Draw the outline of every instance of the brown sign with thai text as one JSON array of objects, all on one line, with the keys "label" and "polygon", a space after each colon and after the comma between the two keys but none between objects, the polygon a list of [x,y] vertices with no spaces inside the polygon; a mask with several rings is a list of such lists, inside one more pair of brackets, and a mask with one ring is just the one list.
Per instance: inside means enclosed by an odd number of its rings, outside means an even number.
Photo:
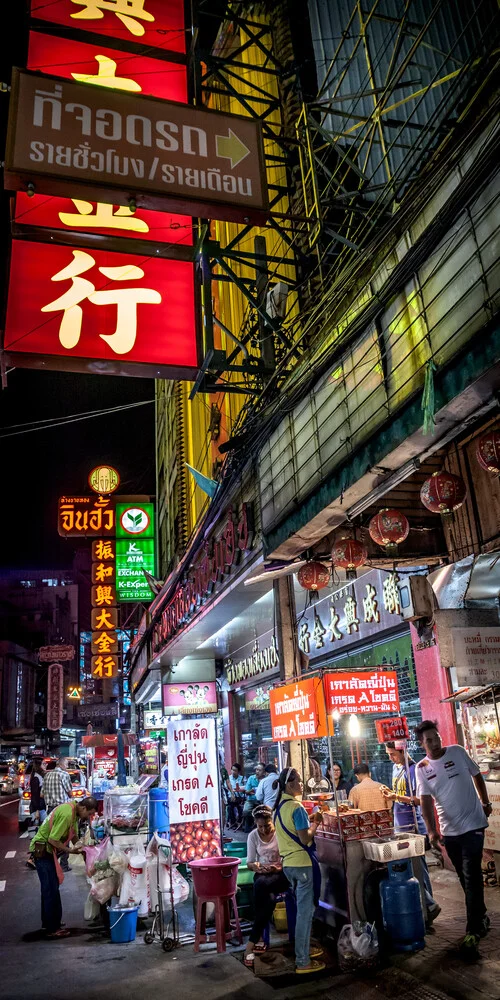
[{"label": "brown sign with thai text", "polygon": [[131,198],[141,207],[244,221],[257,212],[265,212],[267,206],[261,128],[255,120],[114,90],[14,69],[11,99],[4,184],[11,189],[26,190],[29,184],[39,193],[92,197],[100,201],[128,205]]}]

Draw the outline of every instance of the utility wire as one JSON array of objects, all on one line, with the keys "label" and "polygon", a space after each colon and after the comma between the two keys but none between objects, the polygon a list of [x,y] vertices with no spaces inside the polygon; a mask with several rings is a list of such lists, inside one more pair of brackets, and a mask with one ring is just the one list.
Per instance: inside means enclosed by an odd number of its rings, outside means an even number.
[{"label": "utility wire", "polygon": [[[23,425],[14,425],[5,429],[9,432],[0,434],[0,439],[8,438],[38,431],[44,431],[48,430],[69,424],[102,416],[106,416],[151,404],[155,400],[145,400],[116,407],[70,415],[65,418],[48,418],[47,420],[41,421],[35,426]],[[26,429],[11,430],[16,427]]]}]

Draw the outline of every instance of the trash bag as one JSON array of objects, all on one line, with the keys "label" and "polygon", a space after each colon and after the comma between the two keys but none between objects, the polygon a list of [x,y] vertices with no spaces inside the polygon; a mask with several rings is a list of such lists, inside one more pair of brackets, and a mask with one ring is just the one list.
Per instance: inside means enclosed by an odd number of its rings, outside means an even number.
[{"label": "trash bag", "polygon": [[118,886],[118,881],[117,876],[113,873],[112,875],[100,880],[91,879],[91,883],[90,896],[100,904],[105,904],[112,896],[116,894]]},{"label": "trash bag", "polygon": [[128,866],[123,875],[119,900],[121,906],[128,905],[139,905],[138,917],[147,916],[148,910],[147,873],[146,854],[141,839],[137,837],[136,842],[128,861]]},{"label": "trash bag", "polygon": [[353,925],[347,924],[341,929],[337,946],[339,965],[342,971],[351,971],[356,968],[373,966],[378,960],[378,940],[375,925],[357,921]]},{"label": "trash bag", "polygon": [[110,844],[109,837],[107,837],[97,845],[90,845],[92,846],[83,845],[82,850],[85,856],[85,862],[87,875],[91,876],[94,873],[96,862],[105,860],[108,855],[108,848]]},{"label": "trash bag", "polygon": [[169,842],[163,839],[155,832],[148,845],[146,853],[147,863],[147,885],[149,909],[153,912],[158,902],[158,879],[164,909],[168,910],[171,906],[170,889],[170,871],[172,867],[172,889],[174,906],[183,902],[189,897],[189,884],[172,864]]},{"label": "trash bag", "polygon": [[99,904],[96,899],[94,899],[89,891],[87,898],[85,902],[84,911],[84,919],[89,922],[99,916],[100,908]]}]

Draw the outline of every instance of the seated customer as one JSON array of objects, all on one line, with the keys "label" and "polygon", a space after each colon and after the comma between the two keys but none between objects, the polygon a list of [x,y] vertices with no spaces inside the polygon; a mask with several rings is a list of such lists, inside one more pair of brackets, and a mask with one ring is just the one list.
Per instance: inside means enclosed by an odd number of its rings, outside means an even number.
[{"label": "seated customer", "polygon": [[281,861],[271,809],[264,805],[259,805],[252,812],[257,827],[249,834],[247,844],[247,864],[249,869],[255,872],[254,883],[254,903],[255,919],[246,948],[244,961],[247,966],[252,966],[254,962],[254,954],[266,950],[261,936],[265,928],[270,921],[275,907],[276,895],[289,889],[289,883],[282,871]]},{"label": "seated customer", "polygon": [[365,811],[387,810],[387,801],[381,789],[384,787],[378,782],[372,780],[368,764],[362,763],[354,766],[354,773],[358,782],[349,793],[349,800],[355,808]]}]

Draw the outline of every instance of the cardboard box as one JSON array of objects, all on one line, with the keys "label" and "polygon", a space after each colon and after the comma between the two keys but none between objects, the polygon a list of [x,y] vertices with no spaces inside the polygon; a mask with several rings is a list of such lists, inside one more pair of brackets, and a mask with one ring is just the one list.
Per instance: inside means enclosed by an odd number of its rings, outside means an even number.
[{"label": "cardboard box", "polygon": [[358,819],[360,828],[376,825],[377,819],[377,813],[374,811],[365,811],[359,814]]}]

